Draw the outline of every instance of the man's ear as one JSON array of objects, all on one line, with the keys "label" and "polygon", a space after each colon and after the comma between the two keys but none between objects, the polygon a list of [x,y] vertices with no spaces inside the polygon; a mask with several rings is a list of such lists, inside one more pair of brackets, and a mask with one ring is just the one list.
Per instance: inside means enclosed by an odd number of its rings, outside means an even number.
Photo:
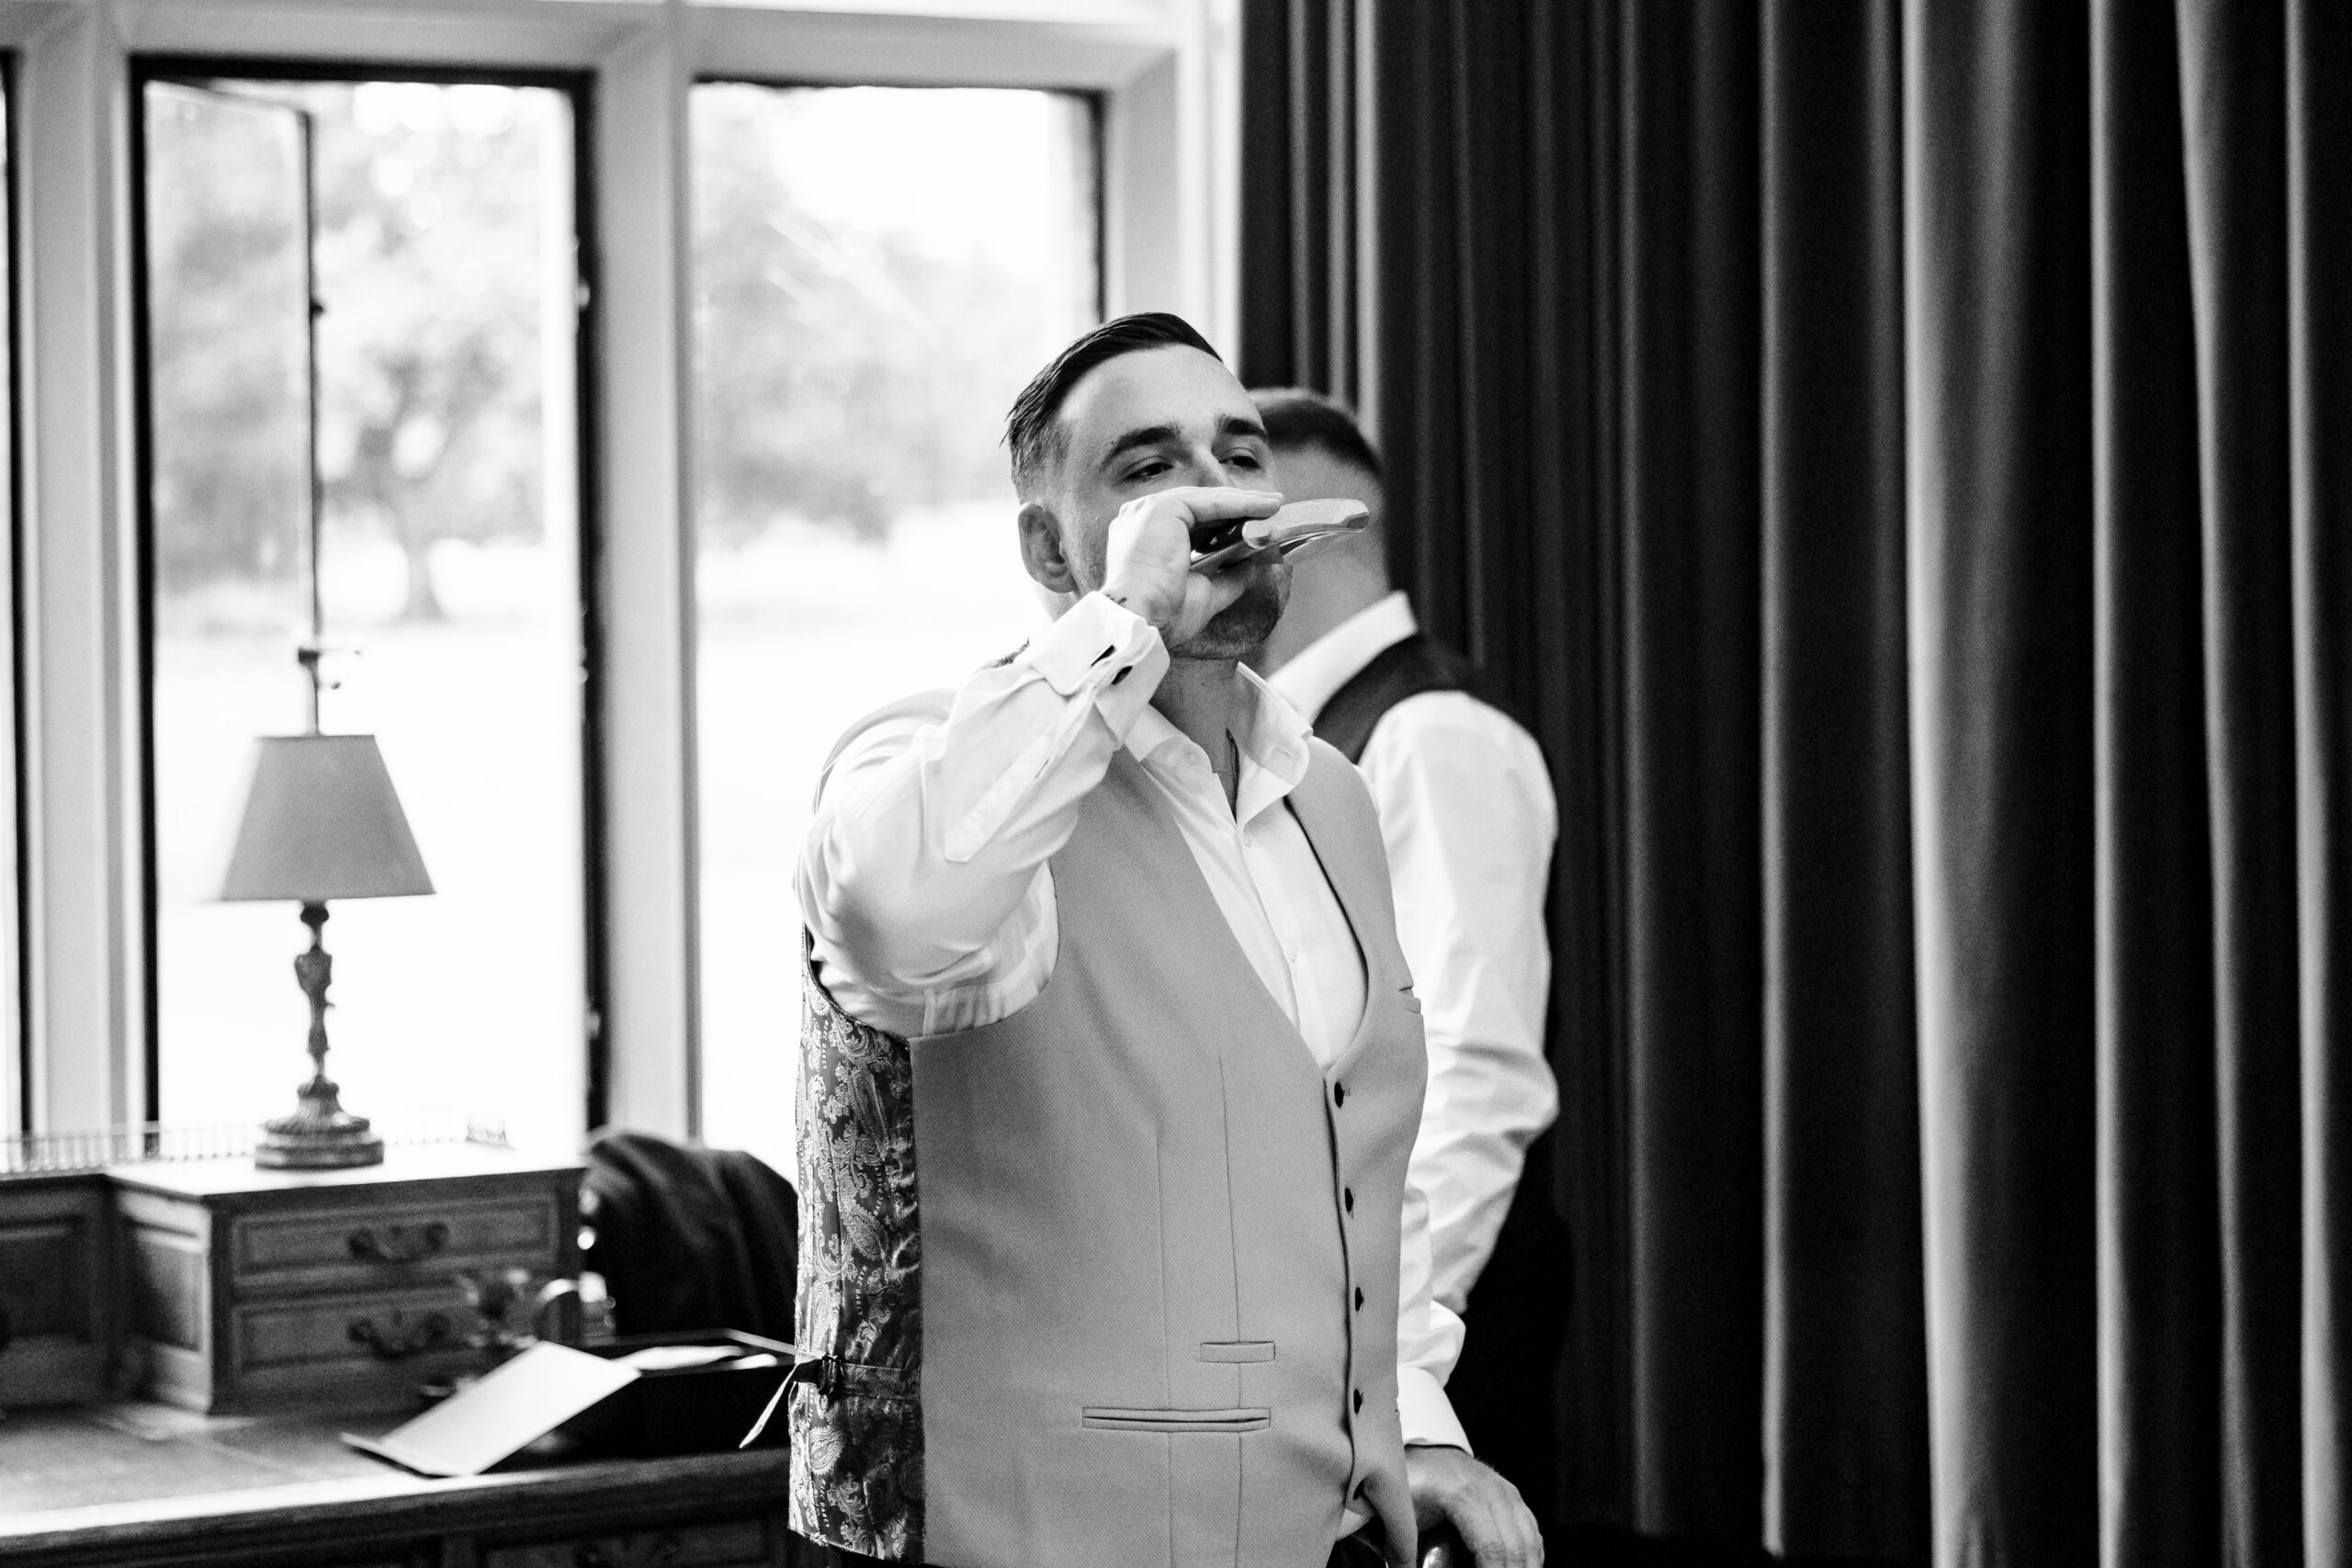
[{"label": "man's ear", "polygon": [[1066,553],[1058,523],[1050,510],[1042,502],[1032,501],[1022,503],[1016,520],[1023,565],[1033,581],[1056,594],[1076,595],[1080,591],[1072,566]]}]

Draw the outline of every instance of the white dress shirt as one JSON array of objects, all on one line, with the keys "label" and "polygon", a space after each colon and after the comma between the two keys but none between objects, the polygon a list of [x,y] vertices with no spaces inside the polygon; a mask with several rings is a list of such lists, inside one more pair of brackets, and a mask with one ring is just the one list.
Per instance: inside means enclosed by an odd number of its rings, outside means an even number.
[{"label": "white dress shirt", "polygon": [[[1148,704],[1169,664],[1159,632],[1125,608],[1093,593],[1080,600],[1016,658],[965,681],[944,724],[910,718],[878,724],[855,738],[826,773],[800,863],[797,891],[820,976],[839,1007],[867,1024],[906,1036],[973,1030],[1013,1014],[1043,991],[1059,950],[1050,861],[1074,831],[1081,805],[1123,744],[1158,787],[1239,945],[1319,1063],[1329,1066],[1350,1043],[1366,1005],[1365,970],[1352,931],[1286,798],[1308,767],[1308,728],[1295,712],[1251,672],[1243,671],[1256,698],[1234,740],[1239,773],[1231,807],[1206,753]],[[1442,1390],[1463,1339],[1458,1314],[1431,1301],[1427,1201],[1408,1180],[1402,1218],[1398,1337],[1399,1411],[1406,1442],[1469,1447]]]},{"label": "white dress shirt", "polygon": [[[1550,961],[1543,906],[1557,826],[1555,798],[1539,746],[1522,728],[1492,706],[1458,691],[1419,694],[1396,705],[1374,726],[1359,761],[1380,813],[1397,908],[1398,936],[1422,1002],[1430,1066],[1423,1119],[1412,1158],[1411,1181],[1428,1199],[1435,1302],[1458,1314],[1493,1249],[1531,1144],[1556,1117],[1557,1089],[1543,1051]],[[1392,592],[1318,638],[1275,672],[1269,683],[1311,717],[1374,657],[1418,629],[1405,593]]]}]

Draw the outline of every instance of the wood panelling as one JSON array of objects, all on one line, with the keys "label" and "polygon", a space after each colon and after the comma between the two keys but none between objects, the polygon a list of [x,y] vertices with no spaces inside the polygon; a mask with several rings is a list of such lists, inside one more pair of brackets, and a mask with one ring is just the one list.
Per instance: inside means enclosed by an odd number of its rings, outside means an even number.
[{"label": "wood panelling", "polygon": [[0,1182],[0,1407],[70,1402],[93,1397],[103,1388],[113,1337],[110,1204],[103,1179],[86,1176],[21,1178]]},{"label": "wood panelling", "polygon": [[130,1235],[131,1325],[136,1332],[161,1344],[196,1350],[202,1348],[204,1318],[207,1304],[205,1248],[201,1237],[135,1223],[127,1227]]},{"label": "wood panelling", "polygon": [[780,1528],[757,1517],[707,1524],[689,1524],[657,1529],[573,1538],[482,1550],[481,1568],[576,1568],[588,1562],[614,1568],[747,1568],[778,1561]]}]

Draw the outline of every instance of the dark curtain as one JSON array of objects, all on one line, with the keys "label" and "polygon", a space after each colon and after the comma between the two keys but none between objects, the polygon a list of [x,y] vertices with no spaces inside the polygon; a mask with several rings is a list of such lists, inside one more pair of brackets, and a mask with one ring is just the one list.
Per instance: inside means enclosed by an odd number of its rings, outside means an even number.
[{"label": "dark curtain", "polygon": [[1564,830],[1554,878],[1555,1058],[1565,1095],[1555,1190],[1578,1263],[1559,1387],[1562,1518],[1704,1554],[1984,1565],[2352,1562],[2352,6],[2311,0],[2051,6],[2035,0],[1245,0],[1244,374],[1360,397],[1387,458],[1398,571],[1425,619],[1497,674],[1553,758]]},{"label": "dark curtain", "polygon": [[1237,371],[1252,387],[1310,386],[1353,401],[1361,395],[1358,333],[1359,197],[1359,7],[1366,0],[1253,0],[1242,15],[1242,136],[1258,165],[1241,181],[1239,219],[1242,253],[1252,258]]}]

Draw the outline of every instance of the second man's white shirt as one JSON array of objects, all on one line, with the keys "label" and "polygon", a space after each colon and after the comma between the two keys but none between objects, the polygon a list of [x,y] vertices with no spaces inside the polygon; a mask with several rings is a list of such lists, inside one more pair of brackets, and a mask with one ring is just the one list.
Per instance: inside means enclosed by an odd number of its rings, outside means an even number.
[{"label": "second man's white shirt", "polygon": [[[1380,813],[1396,899],[1399,939],[1421,999],[1430,1061],[1425,1112],[1412,1158],[1411,1181],[1429,1200],[1435,1299],[1458,1314],[1495,1247],[1531,1143],[1555,1121],[1559,1098],[1544,1050],[1550,961],[1544,905],[1556,829],[1556,807],[1543,753],[1532,735],[1500,711],[1462,691],[1423,693],[1395,705],[1374,726],[1359,761]],[[1273,674],[1272,686],[1310,718],[1375,657],[1419,629],[1405,593],[1393,592],[1320,637]]]},{"label": "second man's white shirt", "polygon": [[[1321,1066],[1339,1059],[1365,1008],[1364,966],[1344,913],[1286,799],[1308,767],[1306,723],[1251,672],[1242,671],[1255,698],[1236,744],[1238,786],[1231,807],[1206,753],[1148,705],[1169,663],[1158,631],[1125,609],[1094,593],[1080,600],[1017,657],[965,682],[944,725],[909,718],[877,724],[855,737],[825,773],[799,868],[798,895],[821,977],[838,1005],[863,1022],[902,1035],[936,1035],[978,1028],[1013,1014],[1043,991],[1059,948],[1050,862],[1074,830],[1081,806],[1123,745],[1159,789],[1241,949]],[[1432,1301],[1426,1199],[1408,1181],[1402,1217],[1398,1340],[1399,1411],[1406,1442],[1469,1446],[1442,1389],[1462,1345],[1459,1315]]]}]

